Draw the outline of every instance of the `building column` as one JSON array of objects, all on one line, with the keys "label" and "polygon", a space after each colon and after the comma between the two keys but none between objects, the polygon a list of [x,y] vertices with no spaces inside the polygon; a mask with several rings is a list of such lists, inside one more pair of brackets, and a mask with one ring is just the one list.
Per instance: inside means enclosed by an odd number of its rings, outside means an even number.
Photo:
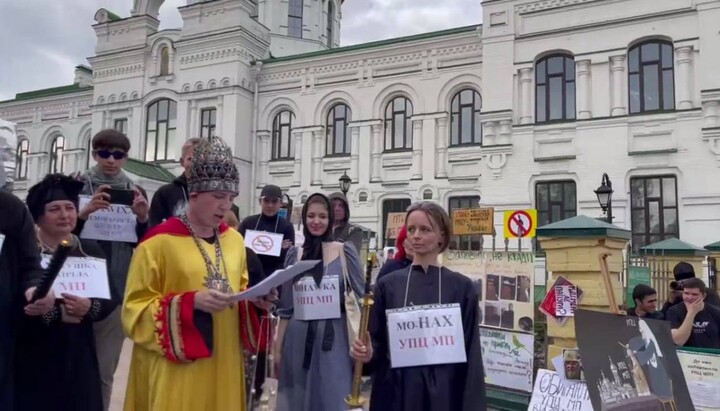
[{"label": "building column", "polygon": [[685,46],[675,49],[677,65],[677,86],[675,87],[675,91],[678,104],[677,109],[693,109],[692,95],[693,73],[692,67],[693,47],[691,46]]},{"label": "building column", "polygon": [[422,180],[423,176],[422,151],[422,143],[424,140],[422,135],[423,131],[423,120],[413,120],[412,156],[411,178],[415,180]]},{"label": "building column", "polygon": [[260,157],[260,168],[258,178],[258,187],[264,187],[269,179],[269,172],[270,148],[270,132],[258,132],[258,139],[260,140],[261,148],[259,153]]},{"label": "building column", "polygon": [[312,158],[313,164],[313,170],[312,174],[311,185],[322,185],[322,168],[323,146],[323,137],[325,133],[324,127],[322,130],[317,130],[312,132],[313,134],[312,152],[314,153]]},{"label": "building column", "polygon": [[436,119],[438,127],[438,136],[436,137],[437,155],[436,178],[447,178],[447,152],[448,140],[447,125],[448,121],[447,117],[444,117]]},{"label": "building column", "polygon": [[524,68],[520,70],[521,94],[522,98],[521,105],[521,111],[520,124],[531,124],[533,121],[532,106],[533,108],[532,95],[532,78],[533,68]]},{"label": "building column", "polygon": [[591,94],[592,90],[591,71],[591,60],[581,60],[576,63],[577,91],[577,111],[578,109],[577,118],[580,119],[588,119],[592,118],[591,102],[592,100]]},{"label": "building column", "polygon": [[622,116],[627,114],[625,94],[625,66],[626,56],[624,55],[619,55],[610,57],[610,66],[612,82],[612,97],[611,116]]},{"label": "building column", "polygon": [[373,139],[372,150],[372,169],[370,182],[381,182],[381,166],[382,144],[382,136],[383,124],[376,124],[371,126]]},{"label": "building column", "polygon": [[356,126],[354,127],[350,127],[351,139],[351,156],[350,171],[350,175],[352,182],[359,182],[359,162],[360,140],[359,142],[360,126]]},{"label": "building column", "polygon": [[294,169],[292,186],[301,186],[302,179],[301,178],[302,154],[302,141],[303,131],[301,130],[297,131],[293,130],[292,134],[295,146],[294,147]]},{"label": "building column", "polygon": [[217,97],[216,122],[215,135],[220,137],[227,141],[229,140],[223,136],[223,110],[224,96],[221,95]]},{"label": "building column", "polygon": [[199,129],[197,126],[197,102],[194,100],[190,100],[190,117],[188,123],[187,121],[188,127],[188,131],[187,135],[191,138],[195,136],[199,137]]}]

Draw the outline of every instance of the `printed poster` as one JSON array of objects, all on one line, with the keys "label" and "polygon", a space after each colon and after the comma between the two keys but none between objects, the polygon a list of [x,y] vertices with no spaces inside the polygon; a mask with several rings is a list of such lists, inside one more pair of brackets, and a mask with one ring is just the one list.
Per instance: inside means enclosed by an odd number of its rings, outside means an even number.
[{"label": "printed poster", "polygon": [[534,290],[533,281],[535,270],[533,252],[492,252],[448,250],[443,255],[443,264],[450,269],[461,273],[471,278],[478,293],[480,301],[481,325],[489,327],[532,333],[534,321]]},{"label": "printed poster", "polygon": [[575,328],[578,345],[582,358],[584,375],[595,411],[673,410],[691,411],[695,410],[691,400],[675,346],[671,337],[670,326],[668,322],[587,310],[578,310],[575,314]]},{"label": "printed poster", "polygon": [[531,393],[533,388],[534,335],[480,327],[480,333],[482,353],[486,384]]},{"label": "printed poster", "polygon": [[697,411],[720,411],[720,354],[715,354],[686,351],[680,348],[677,353],[693,403]]}]

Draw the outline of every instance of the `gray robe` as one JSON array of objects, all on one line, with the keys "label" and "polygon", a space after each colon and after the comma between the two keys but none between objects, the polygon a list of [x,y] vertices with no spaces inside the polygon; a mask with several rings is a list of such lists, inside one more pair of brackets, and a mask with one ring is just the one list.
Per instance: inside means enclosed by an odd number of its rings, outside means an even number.
[{"label": "gray robe", "polygon": [[[307,332],[310,321],[293,320],[293,282],[283,284],[278,308],[278,317],[288,320],[282,348],[276,411],[341,411],[347,408],[343,400],[350,392],[352,380],[353,362],[349,355],[348,334],[344,309],[341,318],[332,320],[318,320],[316,336],[313,343],[309,366],[306,370],[303,366]],[[357,298],[361,298],[364,288],[364,280],[359,255],[352,243],[343,244],[347,262],[347,269],[351,285]],[[326,324],[331,324],[334,330],[334,336],[331,349],[327,351],[322,350],[323,337]],[[327,265],[327,273],[342,275],[341,260],[337,258]],[[298,254],[297,248],[288,249],[285,267],[296,263]],[[344,283],[340,280],[341,307],[344,307]]]}]

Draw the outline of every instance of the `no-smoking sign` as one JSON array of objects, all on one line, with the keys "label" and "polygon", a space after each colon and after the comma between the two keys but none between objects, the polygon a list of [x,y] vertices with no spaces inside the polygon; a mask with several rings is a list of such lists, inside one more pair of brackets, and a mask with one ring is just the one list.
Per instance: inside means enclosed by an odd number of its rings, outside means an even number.
[{"label": "no-smoking sign", "polygon": [[274,242],[272,238],[266,235],[257,235],[252,241],[251,246],[255,252],[264,254],[269,252],[274,246]]},{"label": "no-smoking sign", "polygon": [[525,210],[506,211],[504,214],[504,228],[505,238],[534,238],[536,233],[537,211],[536,209],[529,209]]}]

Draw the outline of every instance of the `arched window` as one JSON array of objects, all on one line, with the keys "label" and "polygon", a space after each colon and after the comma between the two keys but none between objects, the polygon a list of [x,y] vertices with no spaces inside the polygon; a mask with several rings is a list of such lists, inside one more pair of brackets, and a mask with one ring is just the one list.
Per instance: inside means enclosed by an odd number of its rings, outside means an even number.
[{"label": "arched window", "polygon": [[358,197],[359,202],[367,202],[368,200],[368,193],[366,192],[361,192]]},{"label": "arched window", "polygon": [[344,104],[337,104],[331,108],[328,114],[326,124],[326,154],[329,156],[334,156],[350,155],[351,151],[351,147],[350,136],[348,132],[348,122],[351,121],[351,112],[348,106]]},{"label": "arched window", "polygon": [[180,148],[176,139],[176,119],[177,115],[176,102],[169,99],[162,99],[154,102],[147,107],[146,140],[145,161],[171,160],[175,159],[176,151]]},{"label": "arched window", "polygon": [[385,151],[402,150],[407,150],[412,149],[412,136],[413,130],[411,118],[413,114],[413,106],[410,100],[405,97],[400,96],[395,98],[388,103],[385,114]]},{"label": "arched window", "polygon": [[576,119],[575,65],[573,56],[555,54],[544,57],[535,64],[536,82],[536,123],[563,120],[572,120]]},{"label": "arched window", "polygon": [[308,199],[308,195],[303,195],[301,198],[301,204],[305,204],[306,203]]},{"label": "arched window", "polygon": [[56,136],[53,140],[51,144],[50,155],[50,160],[49,173],[63,173],[63,162],[64,140],[64,136]]},{"label": "arched window", "polygon": [[290,159],[294,158],[294,152],[291,137],[292,124],[294,120],[294,113],[288,110],[284,110],[276,115],[273,121],[272,132],[272,152],[271,159],[274,160]]},{"label": "arched window", "polygon": [[433,198],[433,194],[432,190],[428,189],[427,189],[423,191],[423,200],[430,200]]},{"label": "arched window", "polygon": [[327,24],[326,32],[327,42],[327,47],[332,49],[333,45],[333,41],[334,19],[334,9],[333,5],[332,0],[328,0]]},{"label": "arched window", "polygon": [[288,36],[296,38],[302,38],[303,14],[303,0],[288,0]]},{"label": "arched window", "polygon": [[451,146],[474,144],[480,144],[482,141],[482,128],[480,120],[481,104],[481,98],[479,93],[472,89],[465,89],[458,92],[453,98],[451,104]]},{"label": "arched window", "polygon": [[667,41],[653,40],[634,45],[628,52],[629,94],[630,114],[655,111],[670,110],[675,109],[674,100],[674,73],[673,44]]},{"label": "arched window", "polygon": [[16,180],[23,180],[27,179],[29,146],[29,141],[26,139],[22,139],[18,144],[16,150]]},{"label": "arched window", "polygon": [[167,46],[163,46],[160,50],[160,70],[159,75],[162,76],[166,76],[170,74],[169,69],[169,49]]}]

